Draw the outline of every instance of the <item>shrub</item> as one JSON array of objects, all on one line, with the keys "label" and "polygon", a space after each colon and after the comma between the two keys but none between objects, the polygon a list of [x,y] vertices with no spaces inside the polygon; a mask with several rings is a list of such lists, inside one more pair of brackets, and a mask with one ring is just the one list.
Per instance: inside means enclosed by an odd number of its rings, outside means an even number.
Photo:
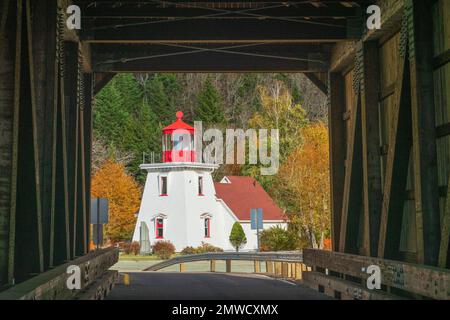
[{"label": "shrub", "polygon": [[138,255],[140,252],[140,243],[136,241],[132,242],[129,246],[129,252],[135,254],[133,255]]},{"label": "shrub", "polygon": [[325,238],[324,241],[324,248],[322,249],[327,250],[331,250],[332,247],[331,238]]},{"label": "shrub", "polygon": [[125,254],[130,254],[130,250],[131,244],[128,242],[124,242],[122,243],[121,243],[119,247],[124,253]]},{"label": "shrub", "polygon": [[202,253],[217,252],[223,252],[223,249],[212,245],[207,243],[202,242],[202,244],[200,246],[196,247],[189,246],[184,248],[180,253],[183,255],[198,254]]},{"label": "shrub", "polygon": [[196,254],[198,253],[196,248],[195,248],[191,246],[187,246],[189,247],[185,247],[180,253],[181,255],[185,255]]},{"label": "shrub", "polygon": [[288,231],[278,226],[276,226],[269,229],[263,230],[260,235],[260,251],[282,251],[295,250],[299,248],[300,241],[297,235],[293,232]]},{"label": "shrub", "polygon": [[207,243],[202,242],[202,244],[198,247],[196,249],[198,254],[199,253],[203,253],[218,252],[223,252],[223,249],[212,245]]},{"label": "shrub", "polygon": [[236,251],[237,252],[238,252],[240,247],[241,247],[247,243],[247,241],[244,230],[239,222],[235,222],[233,225],[229,238],[230,243],[235,247]]},{"label": "shrub", "polygon": [[153,254],[157,255],[159,258],[165,260],[165,259],[169,259],[172,254],[174,254],[175,250],[175,246],[169,241],[158,241],[157,243],[156,241],[152,247]]}]

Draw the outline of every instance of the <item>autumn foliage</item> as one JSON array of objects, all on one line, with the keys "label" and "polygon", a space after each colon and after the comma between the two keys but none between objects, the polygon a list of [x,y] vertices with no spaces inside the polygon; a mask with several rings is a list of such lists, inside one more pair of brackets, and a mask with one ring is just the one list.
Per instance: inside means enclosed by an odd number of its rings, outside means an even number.
[{"label": "autumn foliage", "polygon": [[330,207],[329,203],[330,195],[329,172],[329,155],[328,134],[327,127],[321,123],[307,125],[301,129],[301,133],[303,141],[302,145],[289,155],[288,159],[281,167],[279,173],[279,177],[286,187],[291,190],[291,201],[295,206],[294,214],[290,215],[291,223],[298,225],[302,231],[306,234],[310,241],[311,246],[324,248],[324,241],[328,234],[330,229]]},{"label": "autumn foliage", "polygon": [[126,174],[124,165],[108,160],[99,168],[92,178],[92,189],[91,193],[92,197],[100,197],[109,199],[109,222],[106,226],[106,238],[114,242],[121,241],[127,241],[131,240],[132,235],[136,221],[135,214],[139,210],[141,190],[138,185],[132,177]]}]

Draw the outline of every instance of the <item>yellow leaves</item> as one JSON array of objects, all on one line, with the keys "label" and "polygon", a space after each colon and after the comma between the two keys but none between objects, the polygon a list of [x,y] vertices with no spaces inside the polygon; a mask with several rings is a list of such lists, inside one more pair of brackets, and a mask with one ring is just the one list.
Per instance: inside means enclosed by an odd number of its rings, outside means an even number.
[{"label": "yellow leaves", "polygon": [[308,123],[305,110],[299,104],[295,104],[289,91],[279,80],[273,87],[267,88],[262,86],[258,88],[261,104],[261,110],[255,113],[248,123],[250,127],[254,128],[275,129],[279,129],[280,137],[279,136],[280,149],[280,159],[283,161],[287,155],[291,153],[301,142],[299,138],[299,130]]},{"label": "yellow leaves", "polygon": [[330,217],[330,212],[329,199],[330,195],[329,174],[329,155],[328,134],[327,127],[321,123],[308,125],[300,130],[303,141],[303,145],[292,152],[280,169],[279,174],[280,179],[285,183],[286,187],[293,191],[296,206],[300,211],[300,217],[301,223],[318,231],[324,231],[329,229]]},{"label": "yellow leaves", "polygon": [[138,185],[131,176],[127,176],[124,165],[108,160],[99,169],[92,178],[91,193],[92,197],[100,197],[109,199],[109,222],[106,226],[106,237],[114,241],[131,240],[132,235],[136,221],[135,214],[139,210],[141,190]]}]

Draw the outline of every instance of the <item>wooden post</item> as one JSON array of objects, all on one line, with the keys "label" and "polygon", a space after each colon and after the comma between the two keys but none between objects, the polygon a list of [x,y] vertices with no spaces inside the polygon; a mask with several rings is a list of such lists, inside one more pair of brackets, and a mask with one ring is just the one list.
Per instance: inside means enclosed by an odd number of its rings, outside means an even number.
[{"label": "wooden post", "polygon": [[287,278],[288,276],[288,263],[286,262],[282,262],[282,276],[283,278]]},{"label": "wooden post", "polygon": [[378,41],[362,42],[363,74],[361,84],[361,103],[362,137],[363,183],[364,217],[363,251],[366,255],[377,256],[382,199],[381,176],[380,145],[379,100],[379,87],[380,77],[379,72],[378,45]]},{"label": "wooden post", "polygon": [[[90,202],[91,196],[91,170],[92,148],[92,131],[93,127],[92,118],[92,111],[93,89],[93,78],[92,74],[85,74],[84,85],[85,94],[84,105],[84,110],[83,114],[85,118],[83,122],[84,126],[84,130],[83,130],[85,142],[84,141],[85,155],[85,194],[86,204],[85,202],[86,210],[86,233],[85,235],[86,239],[86,244],[88,244],[90,240],[90,223],[89,219],[91,214],[90,210],[91,210]],[[89,252],[88,248],[85,249]]]},{"label": "wooden post", "polygon": [[179,272],[185,272],[185,264],[184,263],[180,263],[179,266]]},{"label": "wooden post", "polygon": [[282,263],[277,261],[278,262],[273,263],[275,264],[275,274],[277,275],[281,275],[282,273]]},{"label": "wooden post", "polygon": [[362,206],[362,196],[361,192],[362,186],[362,170],[361,121],[361,98],[358,92],[355,104],[352,108],[351,120],[351,124],[350,128],[351,132],[347,147],[346,166],[344,184],[344,191],[340,229],[339,248],[339,252],[358,254],[357,242],[359,227],[359,219]]},{"label": "wooden post", "polygon": [[433,20],[432,7],[429,3],[419,0],[412,0],[412,19],[409,19],[410,41],[411,93],[412,121],[414,172],[414,183],[416,215],[417,244],[418,262],[430,265],[437,266],[438,262],[440,241],[441,234],[437,166],[436,132],[435,115],[433,65],[433,36]]},{"label": "wooden post", "polygon": [[440,250],[439,259],[439,268],[447,268],[448,253],[449,249],[450,233],[450,175],[449,173],[448,184],[448,189],[445,204],[443,222],[441,238]]},{"label": "wooden post", "polygon": [[273,261],[266,261],[266,273],[273,274],[274,272],[274,265]]},{"label": "wooden post", "polygon": [[216,261],[214,260],[210,260],[210,272],[215,272],[216,270]]},{"label": "wooden post", "polygon": [[255,260],[254,263],[254,273],[261,273],[260,261]]},{"label": "wooden post", "polygon": [[226,260],[226,271],[227,273],[231,273],[231,260]]},{"label": "wooden post", "polygon": [[400,190],[405,190],[407,181],[408,171],[408,165],[412,146],[411,127],[410,97],[409,66],[408,61],[405,57],[399,66],[399,76],[396,91],[396,100],[395,107],[391,113],[391,126],[389,138],[389,148],[386,163],[386,169],[383,192],[383,199],[378,250],[378,257],[393,259],[399,258],[398,253],[400,238],[400,233],[402,222],[402,215],[398,212],[403,212],[404,202],[404,196],[397,191]]},{"label": "wooden post", "polygon": [[329,73],[329,108],[328,112],[329,118],[329,136],[331,192],[332,231],[332,247],[335,251],[339,249],[342,207],[345,171],[345,150],[346,132],[345,123],[342,116],[345,111],[345,87],[344,78],[341,73]]},{"label": "wooden post", "polygon": [[302,279],[302,273],[303,265],[300,263],[295,263],[295,279],[300,280]]}]

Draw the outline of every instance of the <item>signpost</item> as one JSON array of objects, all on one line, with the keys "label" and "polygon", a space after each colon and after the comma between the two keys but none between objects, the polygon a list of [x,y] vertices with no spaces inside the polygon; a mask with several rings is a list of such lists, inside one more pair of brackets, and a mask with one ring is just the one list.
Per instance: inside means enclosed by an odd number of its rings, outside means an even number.
[{"label": "signpost", "polygon": [[261,250],[260,249],[259,242],[259,233],[260,229],[263,229],[263,212],[262,208],[251,208],[250,211],[251,229],[253,230],[257,230],[257,251]]},{"label": "signpost", "polygon": [[90,222],[93,226],[93,241],[97,249],[103,242],[103,225],[108,223],[108,212],[109,206],[108,199],[104,198],[92,198],[91,201],[91,213]]}]

